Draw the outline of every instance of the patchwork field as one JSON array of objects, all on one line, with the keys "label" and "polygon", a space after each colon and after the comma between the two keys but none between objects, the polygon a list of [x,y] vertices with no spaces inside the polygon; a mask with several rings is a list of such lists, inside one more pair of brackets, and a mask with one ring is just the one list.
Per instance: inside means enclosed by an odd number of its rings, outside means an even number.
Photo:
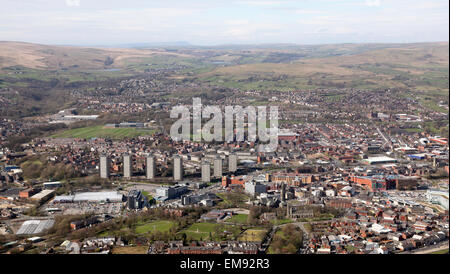
[{"label": "patchwork field", "polygon": [[156,131],[152,130],[147,130],[132,128],[104,128],[104,126],[94,126],[90,127],[86,127],[74,129],[67,130],[61,133],[50,136],[56,138],[84,138],[88,139],[93,138],[106,138],[117,139],[132,138],[140,136],[149,135],[153,134]]}]

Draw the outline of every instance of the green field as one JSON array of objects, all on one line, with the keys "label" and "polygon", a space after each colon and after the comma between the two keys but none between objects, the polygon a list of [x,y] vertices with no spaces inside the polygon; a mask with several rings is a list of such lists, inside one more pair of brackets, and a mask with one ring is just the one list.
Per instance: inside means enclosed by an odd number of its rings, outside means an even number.
[{"label": "green field", "polygon": [[93,138],[108,138],[115,139],[132,138],[140,136],[149,135],[153,134],[156,131],[152,130],[147,130],[132,128],[104,128],[104,126],[93,126],[89,127],[86,127],[74,129],[67,130],[63,132],[50,136],[53,138],[84,138],[88,139]]},{"label": "green field", "polygon": [[295,222],[291,219],[278,219],[276,220],[271,220],[270,223],[274,225],[280,225]]},{"label": "green field", "polygon": [[147,197],[150,202],[153,198],[153,196],[149,194],[150,193],[146,191],[142,191],[142,194]]},{"label": "green field", "polygon": [[227,234],[232,240],[242,231],[239,227],[232,225],[225,225],[213,223],[196,223],[185,229],[179,232],[184,233],[193,240],[221,240],[223,235]]},{"label": "green field", "polygon": [[136,226],[135,231],[136,233],[141,234],[157,231],[164,232],[169,231],[174,225],[174,223],[170,221],[155,221],[147,223]]},{"label": "green field", "polygon": [[249,214],[238,214],[236,215],[235,215],[228,219],[227,222],[238,223],[244,224],[247,223],[248,215]]},{"label": "green field", "polygon": [[449,249],[445,249],[443,250],[437,251],[430,254],[449,254]]},{"label": "green field", "polygon": [[217,196],[223,200],[218,205],[231,207],[235,206],[238,206],[245,203],[247,200],[248,202],[249,197],[243,193],[218,193]]}]

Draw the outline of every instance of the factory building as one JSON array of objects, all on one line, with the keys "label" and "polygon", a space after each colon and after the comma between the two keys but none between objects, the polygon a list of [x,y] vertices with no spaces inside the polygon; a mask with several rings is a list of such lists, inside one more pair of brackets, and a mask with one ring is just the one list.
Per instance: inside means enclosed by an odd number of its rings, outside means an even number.
[{"label": "factory building", "polygon": [[173,177],[175,181],[181,181],[183,178],[183,162],[181,157],[177,155],[176,154],[173,158]]},{"label": "factory building", "polygon": [[109,202],[113,203],[116,202],[123,202],[123,194],[118,192],[110,191],[104,192],[85,192],[77,193],[74,195],[66,195],[56,196],[53,201],[53,203],[67,203],[88,202],[96,202],[94,203]]},{"label": "factory building", "polygon": [[434,204],[438,204],[442,206],[445,210],[449,210],[449,194],[448,190],[432,189],[428,189],[426,193],[426,198],[427,196],[428,201]]},{"label": "factory building", "polygon": [[363,161],[365,162],[365,163],[370,165],[385,164],[397,163],[397,161],[396,159],[385,156],[376,156],[374,157],[369,157]]},{"label": "factory building", "polygon": [[124,154],[123,157],[123,174],[124,178],[131,178],[132,172],[132,168],[131,155],[129,154]]},{"label": "factory building", "polygon": [[58,181],[56,182],[49,182],[43,183],[44,190],[45,189],[55,189],[62,186],[62,183]]},{"label": "factory building", "polygon": [[222,160],[220,156],[217,156],[214,160],[214,177],[218,178],[222,178],[223,174],[223,169],[222,164],[223,164]]},{"label": "factory building", "polygon": [[201,172],[202,182],[206,182],[207,183],[211,181],[211,166],[210,162],[204,161],[203,160],[201,167]]},{"label": "factory building", "polygon": [[156,166],[155,157],[152,155],[148,155],[146,159],[146,178],[149,179],[154,179],[156,174]]},{"label": "factory building", "polygon": [[109,157],[108,157],[105,155],[101,155],[100,158],[100,177],[105,179],[109,178],[110,174],[110,162]]}]

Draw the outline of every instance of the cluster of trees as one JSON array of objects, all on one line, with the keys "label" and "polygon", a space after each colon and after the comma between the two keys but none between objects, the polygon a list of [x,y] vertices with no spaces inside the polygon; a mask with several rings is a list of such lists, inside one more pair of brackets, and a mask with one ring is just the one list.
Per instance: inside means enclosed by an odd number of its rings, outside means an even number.
[{"label": "cluster of trees", "polygon": [[33,139],[38,137],[47,136],[56,131],[63,129],[68,127],[64,124],[58,124],[53,124],[34,127],[24,131],[24,133],[20,135],[13,135],[9,136],[6,142],[9,148],[14,151],[23,151],[22,144],[29,142]]},{"label": "cluster of trees", "polygon": [[[74,231],[69,234],[70,230],[69,225],[71,221],[86,218],[92,215],[82,215],[62,217],[56,221],[57,225],[52,228],[56,236],[69,236],[70,239],[82,239],[96,236],[103,232],[107,232],[108,235],[119,237],[126,243],[147,243],[155,241],[162,241],[183,240],[188,242],[191,240],[185,235],[176,233],[195,222],[208,209],[202,208],[193,208],[187,208],[183,217],[178,217],[173,215],[167,214],[163,208],[152,209],[146,212],[132,214],[114,219],[91,227]],[[175,223],[168,231],[163,232],[159,231],[153,231],[143,235],[139,235],[135,233],[135,228],[137,224],[148,222],[155,220],[169,220]]]},{"label": "cluster of trees", "polygon": [[20,166],[23,172],[23,176],[28,179],[49,178],[56,180],[60,180],[73,178],[80,177],[82,174],[74,168],[71,164],[57,163],[53,163],[44,159],[34,158],[27,161],[23,162]]},{"label": "cluster of trees", "polygon": [[275,234],[269,249],[269,253],[280,254],[294,254],[302,247],[303,241],[303,234],[301,230],[297,227],[291,224],[287,224],[281,229],[281,233],[277,233]]}]

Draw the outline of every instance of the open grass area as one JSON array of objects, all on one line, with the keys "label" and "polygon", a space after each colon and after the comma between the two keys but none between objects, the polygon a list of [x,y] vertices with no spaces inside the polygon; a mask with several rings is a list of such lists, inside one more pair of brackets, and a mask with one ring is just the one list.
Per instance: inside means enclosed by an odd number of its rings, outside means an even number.
[{"label": "open grass area", "polygon": [[212,223],[196,223],[178,233],[185,233],[190,239],[199,241],[202,240],[220,240],[224,238],[234,239],[241,231],[239,227],[232,225],[227,225]]},{"label": "open grass area", "polygon": [[170,221],[154,221],[148,223],[137,225],[135,229],[135,232],[139,234],[143,234],[145,233],[157,231],[164,232],[169,231],[174,225],[174,223]]},{"label": "open grass area", "polygon": [[276,220],[271,220],[270,223],[274,225],[280,225],[295,222],[291,219],[278,219]]},{"label": "open grass area", "polygon": [[152,130],[147,130],[132,128],[105,128],[101,125],[99,126],[93,126],[67,130],[63,132],[50,136],[56,138],[84,138],[88,139],[93,138],[106,138],[117,139],[130,138],[147,135],[151,135],[156,131]]},{"label": "open grass area", "polygon": [[236,223],[240,223],[244,224],[247,223],[248,215],[249,214],[237,214],[226,220],[228,222]]},{"label": "open grass area", "polygon": [[249,198],[250,197],[243,193],[218,193],[217,196],[223,200],[223,201],[220,202],[219,205],[224,206],[228,206],[232,207],[234,206],[238,206],[246,202]]},{"label": "open grass area", "polygon": [[249,229],[245,231],[244,231],[238,239],[239,241],[258,242],[262,242],[267,233],[267,230],[257,229]]},{"label": "open grass area", "polygon": [[447,248],[448,249],[441,250],[431,253],[432,254],[449,254],[449,249]]},{"label": "open grass area", "polygon": [[153,196],[149,194],[150,193],[146,191],[142,191],[142,194],[147,197],[147,198],[150,202],[153,198]]},{"label": "open grass area", "polygon": [[112,250],[112,254],[147,254],[148,250],[148,246],[144,246],[146,245],[142,246],[128,246],[120,247],[122,246],[114,247]]},{"label": "open grass area", "polygon": [[335,217],[333,216],[335,215],[328,213],[323,213],[313,218],[307,218],[301,219],[298,221],[305,222],[312,222],[321,221],[330,220]]}]

